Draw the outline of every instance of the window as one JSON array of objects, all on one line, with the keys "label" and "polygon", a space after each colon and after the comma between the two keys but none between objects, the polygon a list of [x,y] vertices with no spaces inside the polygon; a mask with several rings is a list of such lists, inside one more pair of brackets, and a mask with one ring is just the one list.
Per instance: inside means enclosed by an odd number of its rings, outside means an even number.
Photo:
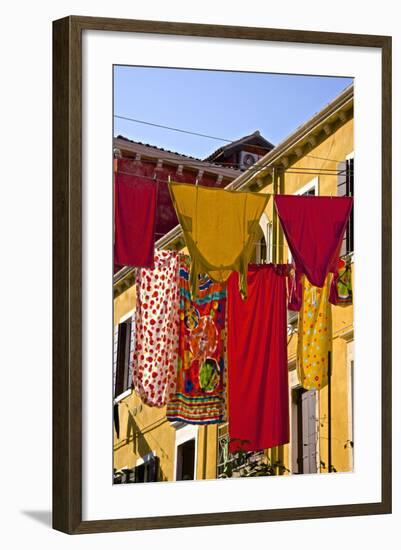
[{"label": "window", "polygon": [[177,448],[177,458],[176,479],[177,481],[182,480],[193,480],[195,477],[195,439],[191,439],[181,444]]},{"label": "window", "polygon": [[113,483],[116,484],[139,483],[154,482],[158,481],[159,475],[159,456],[158,458],[153,451],[142,458],[138,459],[136,466],[132,468],[126,467],[122,468],[119,470],[114,470],[114,474]]},{"label": "window", "polygon": [[152,452],[147,455],[141,459],[137,459],[137,464],[133,472],[130,482],[139,483],[154,482],[158,481],[159,461],[159,457],[155,456],[155,452]]},{"label": "window", "polygon": [[291,472],[296,474],[317,473],[317,431],[318,427],[317,408],[317,398],[315,390],[306,391],[301,388],[294,388],[291,393],[291,430],[292,434],[291,449]]},{"label": "window", "polygon": [[318,195],[318,177],[315,177],[309,182],[301,188],[295,193],[295,195],[304,196],[314,196]]},{"label": "window", "polygon": [[115,363],[114,368],[114,398],[118,397],[131,388],[132,372],[132,359],[134,336],[134,325],[132,317],[129,318],[119,323],[115,329],[114,352],[114,359]]},{"label": "window", "polygon": [[197,453],[198,425],[186,424],[182,422],[176,422],[171,425],[176,429],[175,457],[174,476],[175,481],[186,480],[196,480]]},{"label": "window", "polygon": [[350,456],[349,462],[352,470],[354,466],[354,455],[353,451],[354,447],[354,341],[347,342],[347,355],[348,377],[348,436],[347,447],[349,448]]},{"label": "window", "polygon": [[254,262],[258,263],[270,263],[272,260],[272,225],[269,221],[265,213],[263,213],[259,222],[260,226],[260,236],[257,240],[255,248]]},{"label": "window", "polygon": [[[295,195],[304,196],[315,196],[319,193],[317,192],[318,186],[318,177],[315,177],[307,184],[298,190],[295,194]],[[288,263],[292,263],[292,255],[289,249],[288,250]]]},{"label": "window", "polygon": [[[318,188],[318,177],[315,177],[307,184],[298,190],[295,194],[302,196],[316,196]],[[294,311],[288,310],[287,315],[287,324],[292,331],[297,325],[298,323],[298,312]],[[292,263],[292,254],[288,248],[288,263]]]},{"label": "window", "polygon": [[[337,193],[338,196],[347,196],[354,197],[354,158],[352,153],[345,161],[339,163],[338,166]],[[345,233],[340,253],[341,256],[347,255],[354,251],[354,212],[352,209]]]}]

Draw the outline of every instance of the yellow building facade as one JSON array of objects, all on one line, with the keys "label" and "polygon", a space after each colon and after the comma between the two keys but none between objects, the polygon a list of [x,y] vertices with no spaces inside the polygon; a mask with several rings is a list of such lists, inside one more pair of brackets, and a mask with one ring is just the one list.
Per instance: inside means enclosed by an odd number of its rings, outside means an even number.
[{"label": "yellow building facade", "polygon": [[[231,460],[230,474],[243,471],[240,463],[229,456],[227,450],[228,434],[227,425],[198,426],[167,422],[165,408],[154,408],[146,406],[129,387],[132,325],[128,325],[135,310],[135,289],[133,272],[126,271],[123,277],[116,273],[114,287],[115,364],[126,357],[125,385],[119,381],[121,392],[115,399],[114,460],[115,482],[150,481],[168,481],[184,479],[212,479],[224,475]],[[326,473],[330,470],[339,472],[353,470],[353,378],[354,367],[353,344],[354,337],[353,305],[345,307],[332,305],[333,326],[332,369],[330,392],[327,386],[318,392],[303,390],[298,383],[296,367],[297,331],[297,314],[288,314],[288,365],[291,439],[289,444],[257,454],[257,461],[271,463],[275,474]],[[353,89],[350,87],[233,182],[228,188],[272,193],[329,195],[352,194],[354,157],[353,104]],[[255,247],[254,260],[259,261],[288,262],[290,257],[271,199],[261,220],[261,241]],[[158,246],[183,250],[184,244],[179,226],[160,240]],[[353,262],[353,244],[352,227],[348,227],[343,253]],[[125,330],[121,325],[128,322]]]}]

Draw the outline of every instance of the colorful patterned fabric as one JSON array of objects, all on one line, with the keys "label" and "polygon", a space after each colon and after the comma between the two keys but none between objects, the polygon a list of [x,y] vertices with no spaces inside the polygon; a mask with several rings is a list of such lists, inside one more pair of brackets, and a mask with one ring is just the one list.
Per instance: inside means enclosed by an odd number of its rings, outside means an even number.
[{"label": "colorful patterned fabric", "polygon": [[198,286],[198,298],[192,301],[189,286],[190,259],[186,256],[180,256],[180,263],[179,352],[176,385],[176,393],[169,401],[167,405],[167,416],[170,421],[183,421],[188,423],[201,424],[215,423],[223,421],[225,414],[225,344],[226,288],[224,284],[217,283],[206,277],[199,277]]},{"label": "colorful patterned fabric", "polygon": [[178,333],[179,317],[178,254],[171,251],[156,251],[154,260],[155,264],[154,269],[138,269],[136,282],[137,296],[135,319],[136,336],[133,360],[133,386],[143,402],[150,406],[161,407],[165,405],[175,388],[175,382],[179,337]]},{"label": "colorful patterned fabric", "polygon": [[352,284],[351,261],[340,259],[338,264],[338,268],[333,278],[330,290],[330,302],[334,305],[346,306],[351,305],[353,301]]},{"label": "colorful patterned fabric", "polygon": [[319,390],[328,383],[328,354],[332,347],[332,319],[331,306],[329,302],[329,291],[333,275],[329,274],[322,289],[310,284],[306,276],[303,276],[303,290],[302,305],[299,317],[298,347],[297,354],[297,369],[299,381],[302,387],[308,390],[313,389]]},{"label": "colorful patterned fabric", "polygon": [[232,191],[221,189],[215,189],[179,183],[171,182],[169,186],[172,198],[183,232],[186,244],[192,259],[190,274],[190,289],[193,297],[197,296],[199,274],[207,273],[210,278],[217,282],[226,282],[232,270],[240,273],[239,282],[239,288],[242,296],[246,298],[247,288],[247,267],[259,233],[259,221],[271,195],[260,193]]}]

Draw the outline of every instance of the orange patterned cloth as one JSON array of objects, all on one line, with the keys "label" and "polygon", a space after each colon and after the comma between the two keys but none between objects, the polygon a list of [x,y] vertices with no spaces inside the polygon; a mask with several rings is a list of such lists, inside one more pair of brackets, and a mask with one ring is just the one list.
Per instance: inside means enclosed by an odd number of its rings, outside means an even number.
[{"label": "orange patterned cloth", "polygon": [[331,306],[329,302],[329,297],[332,274],[326,276],[325,285],[321,288],[311,285],[307,278],[303,275],[302,305],[299,316],[299,325],[297,359],[297,371],[299,381],[302,387],[308,390],[314,389],[319,390],[328,383],[328,354],[332,349],[332,319]]}]

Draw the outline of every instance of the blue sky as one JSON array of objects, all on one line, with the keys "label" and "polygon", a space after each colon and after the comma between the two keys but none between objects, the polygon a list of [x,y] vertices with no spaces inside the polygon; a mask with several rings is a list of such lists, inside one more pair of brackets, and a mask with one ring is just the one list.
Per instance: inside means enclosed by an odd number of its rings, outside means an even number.
[{"label": "blue sky", "polygon": [[[263,136],[275,145],[335,97],[353,81],[349,78],[288,75],[179,69],[117,66],[114,70],[114,114],[233,140],[259,130]],[[128,138],[197,157],[202,159],[226,142],[188,135],[114,118],[114,135],[121,134]]]}]

